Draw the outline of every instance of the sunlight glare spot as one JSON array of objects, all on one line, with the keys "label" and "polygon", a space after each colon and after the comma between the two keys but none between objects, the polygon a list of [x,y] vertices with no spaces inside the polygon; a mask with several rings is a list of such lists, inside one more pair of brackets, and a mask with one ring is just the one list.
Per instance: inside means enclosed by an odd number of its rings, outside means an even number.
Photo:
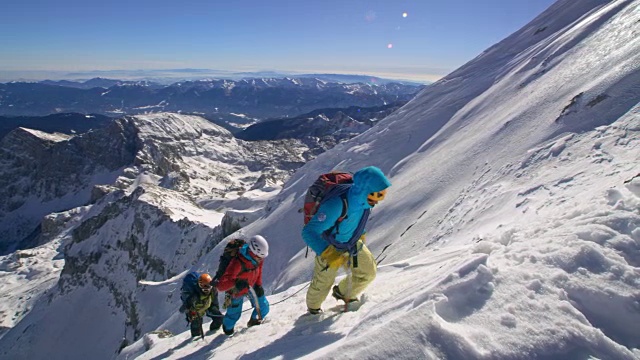
[{"label": "sunlight glare spot", "polygon": [[393,44],[391,43],[390,42],[387,46],[388,50],[389,49],[393,48]]},{"label": "sunlight glare spot", "polygon": [[405,18],[409,15],[408,14],[407,12],[403,12],[402,15],[403,18]]},{"label": "sunlight glare spot", "polygon": [[369,10],[365,15],[365,20],[368,22],[372,22],[376,20],[376,14],[373,10]]}]

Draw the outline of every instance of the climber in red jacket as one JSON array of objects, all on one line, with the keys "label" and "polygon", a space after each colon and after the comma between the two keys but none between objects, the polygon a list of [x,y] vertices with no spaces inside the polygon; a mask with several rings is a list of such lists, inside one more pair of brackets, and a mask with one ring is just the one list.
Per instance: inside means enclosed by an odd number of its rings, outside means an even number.
[{"label": "climber in red jacket", "polygon": [[218,291],[226,292],[227,298],[231,300],[227,307],[227,311],[224,317],[222,327],[225,334],[229,335],[233,334],[235,325],[241,316],[243,300],[244,296],[248,294],[250,286],[254,289],[257,300],[250,297],[251,302],[255,308],[247,325],[250,327],[255,325],[259,325],[269,311],[269,304],[264,294],[264,290],[262,286],[262,272],[263,260],[268,254],[268,244],[265,238],[259,235],[256,235],[240,248],[236,256],[230,262],[222,276],[221,276],[217,285]]}]

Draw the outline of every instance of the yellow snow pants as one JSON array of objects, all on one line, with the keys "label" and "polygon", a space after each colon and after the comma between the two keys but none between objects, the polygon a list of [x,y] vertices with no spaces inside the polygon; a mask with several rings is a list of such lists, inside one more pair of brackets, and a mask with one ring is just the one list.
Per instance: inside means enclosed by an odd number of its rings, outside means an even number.
[{"label": "yellow snow pants", "polygon": [[[345,267],[350,266],[350,275],[341,280],[338,285],[341,294],[348,298],[355,298],[376,278],[376,266],[375,261],[371,252],[362,241],[358,241],[357,245],[359,249],[357,256],[358,267],[353,267],[353,259],[350,265],[345,265]],[[333,285],[339,269],[333,269],[327,268],[327,264],[320,256],[316,256],[313,277],[307,292],[306,301],[308,309],[316,309],[320,308],[330,291]],[[351,289],[349,289],[349,281],[351,281]]]}]

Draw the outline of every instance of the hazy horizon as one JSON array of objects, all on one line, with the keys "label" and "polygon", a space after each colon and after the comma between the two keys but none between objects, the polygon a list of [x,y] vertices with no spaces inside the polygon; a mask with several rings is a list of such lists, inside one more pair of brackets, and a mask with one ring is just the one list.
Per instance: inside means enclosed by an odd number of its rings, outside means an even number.
[{"label": "hazy horizon", "polygon": [[261,71],[265,69],[295,73],[363,74],[387,78],[426,82],[435,81],[473,58],[482,51],[522,27],[554,2],[550,0],[515,2],[511,0],[486,0],[481,3],[470,0],[456,0],[442,3],[426,2],[407,3],[357,0],[348,2],[329,0],[319,3],[275,0],[267,3],[255,0],[248,0],[241,3],[204,3],[182,4],[164,0],[127,2],[120,0],[98,3],[89,3],[78,0],[62,0],[52,3],[25,0],[8,4],[0,15],[0,48],[0,78],[10,81],[37,75],[51,78],[64,72],[87,72],[112,70],[127,71],[162,69],[219,69],[232,72]]},{"label": "hazy horizon", "polygon": [[48,80],[57,81],[61,80],[78,81],[85,81],[97,77],[109,79],[126,80],[144,80],[173,81],[215,78],[239,79],[245,74],[252,75],[269,74],[264,76],[275,77],[305,75],[311,74],[357,76],[368,76],[391,80],[406,81],[426,84],[434,82],[446,75],[446,72],[421,75],[408,72],[376,72],[364,73],[355,71],[350,73],[337,71],[292,71],[272,69],[242,70],[238,71],[210,69],[177,68],[173,69],[120,69],[77,71],[43,70],[18,70],[0,71],[0,82],[23,81],[39,81]]}]

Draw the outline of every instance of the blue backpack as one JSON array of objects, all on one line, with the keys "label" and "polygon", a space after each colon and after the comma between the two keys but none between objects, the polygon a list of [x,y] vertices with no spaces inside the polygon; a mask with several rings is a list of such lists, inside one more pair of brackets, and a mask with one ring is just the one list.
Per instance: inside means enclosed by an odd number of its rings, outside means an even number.
[{"label": "blue backpack", "polygon": [[180,297],[184,306],[186,307],[190,306],[187,303],[190,297],[198,292],[198,280],[200,276],[199,272],[192,271],[186,275],[183,281],[181,288],[181,293]]}]

